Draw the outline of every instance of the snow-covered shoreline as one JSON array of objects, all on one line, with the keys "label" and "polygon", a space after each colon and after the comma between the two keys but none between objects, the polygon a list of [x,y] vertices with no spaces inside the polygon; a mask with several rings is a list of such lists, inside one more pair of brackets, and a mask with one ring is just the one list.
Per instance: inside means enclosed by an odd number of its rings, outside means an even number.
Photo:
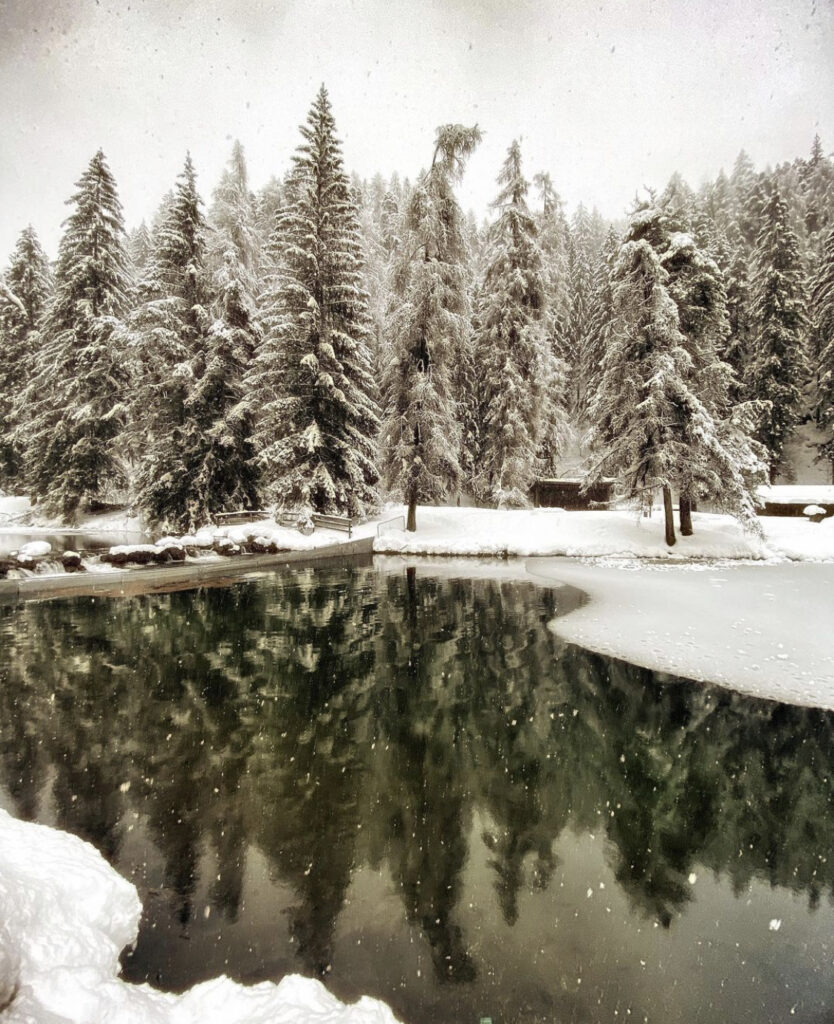
[{"label": "snow-covered shoreline", "polygon": [[277,984],[266,982],[247,987],[222,976],[198,985],[180,995],[160,992],[147,985],[134,985],[119,979],[119,953],[136,939],[142,909],[135,887],[120,876],[89,843],[59,830],[16,820],[0,809],[0,1006],[4,1024],[275,1024],[396,1024],[390,1008],[366,996],[353,1005],[344,1005],[316,981],[291,974]]},{"label": "snow-covered shoreline", "polygon": [[[221,547],[255,545],[255,550],[312,551],[323,546],[372,538],[374,553],[429,556],[521,558],[562,556],[571,558],[656,560],[673,563],[701,560],[777,561],[834,561],[834,515],[815,523],[807,517],[761,517],[762,536],[746,533],[730,515],[694,513],[694,535],[679,538],[672,548],[665,543],[662,514],[647,518],[626,510],[582,512],[547,509],[506,510],[445,506],[420,506],[417,511],[417,532],[405,532],[405,507],[389,504],[380,514],[355,527],[351,534],[320,528],[308,536],[295,529],[261,519],[232,526],[207,527],[193,535],[157,540],[156,546],[174,543],[207,557],[221,557]],[[141,544],[120,544],[111,550],[123,556],[133,550],[148,553],[148,538],[140,536]],[[27,528],[34,536],[44,528]],[[4,529],[0,526],[0,545]]]}]

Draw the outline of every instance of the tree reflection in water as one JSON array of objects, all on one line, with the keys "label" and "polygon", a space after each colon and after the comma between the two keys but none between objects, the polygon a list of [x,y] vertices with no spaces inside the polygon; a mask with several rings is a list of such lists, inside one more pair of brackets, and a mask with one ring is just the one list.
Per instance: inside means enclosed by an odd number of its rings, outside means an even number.
[{"label": "tree reflection in water", "polygon": [[[522,899],[546,891],[560,865],[556,848],[562,835],[605,832],[609,866],[636,917],[670,930],[695,896],[689,875],[696,868],[729,880],[738,895],[756,878],[800,895],[811,910],[832,897],[834,715],[760,700],[656,674],[561,643],[545,628],[567,593],[524,584],[348,570],[301,570],[235,586],[117,600],[87,598],[0,609],[0,778],[14,812],[24,818],[45,820],[80,835],[141,884],[150,860],[159,859],[166,915],[180,937],[195,928],[195,899],[201,882],[216,918],[245,939],[249,909],[243,905],[248,857],[262,857],[274,885],[289,891],[273,924],[276,939],[284,930],[294,952],[288,961],[265,949],[260,965],[238,966],[230,943],[225,970],[249,977],[277,976],[289,969],[326,977],[340,958],[338,926],[358,871],[374,872],[399,894],[405,931],[427,944],[436,980],[461,991],[491,970],[479,942],[464,930],[461,902],[465,869],[479,848],[494,885],[496,911],[507,928],[520,924]],[[129,976],[180,986],[205,977],[206,964],[196,955],[184,974],[172,979],[145,922]],[[147,839],[127,842],[137,821]],[[375,992],[397,1005],[398,992]],[[418,995],[400,1005],[420,1009]]]}]

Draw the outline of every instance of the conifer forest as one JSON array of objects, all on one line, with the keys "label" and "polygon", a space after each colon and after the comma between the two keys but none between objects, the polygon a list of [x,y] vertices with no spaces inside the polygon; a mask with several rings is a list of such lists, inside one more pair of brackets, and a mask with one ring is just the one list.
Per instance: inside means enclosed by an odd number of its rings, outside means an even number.
[{"label": "conifer forest", "polygon": [[569,216],[549,169],[525,166],[523,141],[509,139],[486,220],[462,208],[456,190],[483,135],[479,125],[442,124],[426,142],[424,166],[407,176],[352,176],[342,157],[337,116],[324,85],[313,98],[285,174],[253,189],[243,146],[235,141],[219,182],[204,182],[188,153],[150,223],[125,224],[116,177],[101,149],[68,185],[67,215],[54,261],[25,223],[0,279],[0,488],[23,495],[68,523],[101,501],[127,500],[154,526],[187,531],[223,512],[272,506],[354,516],[370,514],[389,498],[405,502],[412,530],[418,504],[473,502],[499,508],[525,507],[536,479],[556,476],[567,453],[579,451],[587,483],[613,477],[618,496],[639,505],[659,494],[679,504],[681,533],[692,532],[690,508],[704,502],[754,527],[756,487],[785,473],[785,446],[802,424],[813,427],[816,459],[834,471],[834,161],[818,135],[793,160],[763,169],[742,149],[733,165],[696,188],[674,173],[662,190],[637,188],[630,210],[614,223],[581,204]]}]

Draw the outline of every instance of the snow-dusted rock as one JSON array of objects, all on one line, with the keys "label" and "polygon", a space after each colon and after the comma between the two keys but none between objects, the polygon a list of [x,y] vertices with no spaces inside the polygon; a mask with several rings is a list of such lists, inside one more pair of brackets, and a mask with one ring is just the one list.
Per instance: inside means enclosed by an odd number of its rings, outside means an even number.
[{"label": "snow-dusted rock", "polygon": [[65,550],[61,555],[61,561],[63,569],[68,572],[75,572],[83,569],[82,558],[81,553],[71,550]]},{"label": "snow-dusted rock", "polygon": [[44,557],[51,553],[52,547],[50,543],[46,541],[32,541],[22,545],[18,552],[19,559],[31,559]]}]

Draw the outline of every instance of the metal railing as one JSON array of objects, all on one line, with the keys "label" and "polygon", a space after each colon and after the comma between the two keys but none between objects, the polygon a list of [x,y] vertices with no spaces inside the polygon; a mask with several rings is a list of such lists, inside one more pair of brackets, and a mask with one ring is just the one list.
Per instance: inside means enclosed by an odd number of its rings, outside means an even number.
[{"label": "metal railing", "polygon": [[381,536],[385,533],[390,533],[398,530],[405,531],[405,516],[400,515],[379,523],[377,526],[377,537]]}]

